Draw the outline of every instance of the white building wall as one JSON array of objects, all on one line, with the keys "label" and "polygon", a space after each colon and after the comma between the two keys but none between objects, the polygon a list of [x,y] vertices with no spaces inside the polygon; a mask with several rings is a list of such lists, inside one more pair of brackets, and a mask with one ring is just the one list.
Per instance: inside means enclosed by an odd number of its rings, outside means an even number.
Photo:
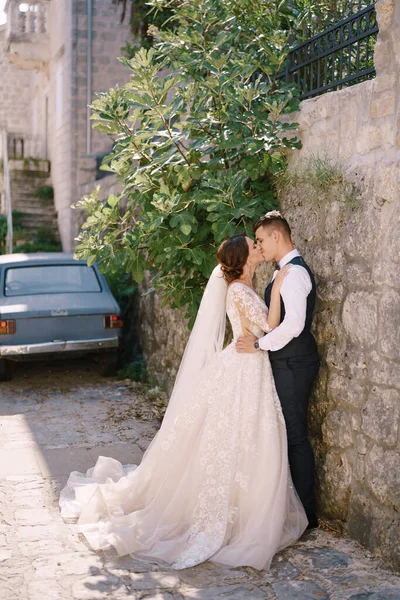
[{"label": "white building wall", "polygon": [[6,25],[0,27],[0,124],[5,124],[10,132],[32,134],[32,113],[30,107],[32,95],[32,72],[18,69],[15,65],[9,62],[6,51]]}]

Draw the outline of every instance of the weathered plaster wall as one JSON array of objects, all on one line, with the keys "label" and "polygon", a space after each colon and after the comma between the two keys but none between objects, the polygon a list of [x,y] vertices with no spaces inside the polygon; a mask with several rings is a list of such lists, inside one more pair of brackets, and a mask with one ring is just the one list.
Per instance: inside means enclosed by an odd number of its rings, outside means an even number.
[{"label": "weathered plaster wall", "polygon": [[[75,0],[69,4],[59,0],[53,0],[51,4],[50,53],[50,79],[51,83],[50,120],[53,180],[55,191],[55,201],[59,216],[59,226],[64,249],[71,250],[79,227],[76,215],[69,207],[81,197],[81,185],[94,180],[96,169],[96,156],[110,150],[113,142],[107,137],[90,130],[91,144],[87,143],[87,23],[87,0]],[[96,94],[126,81],[129,76],[128,70],[115,58],[121,55],[121,48],[130,36],[128,23],[120,24],[120,9],[107,0],[96,0],[93,4],[92,39],[91,102]],[[57,83],[62,80],[57,93]]]},{"label": "weathered plaster wall", "polygon": [[8,131],[15,133],[23,132],[28,134],[32,134],[32,116],[31,111],[27,111],[32,95],[31,72],[18,69],[15,65],[9,62],[7,54],[6,37],[6,24],[0,27],[0,71],[1,75],[0,80],[0,125],[3,124],[7,126]]},{"label": "weathered plaster wall", "polygon": [[[51,164],[51,174],[54,191],[54,200],[58,216],[58,223],[62,244],[65,251],[71,250],[69,241],[73,234],[71,226],[71,211],[70,206],[72,202],[73,178],[71,157],[73,148],[72,132],[73,122],[71,79],[73,71],[72,39],[71,37],[73,24],[72,15],[72,3],[66,3],[59,0],[50,2],[49,21],[49,50],[50,58],[48,72],[48,83],[43,73],[43,87],[49,86],[48,113],[49,148]],[[42,87],[39,83],[38,88]]]},{"label": "weathered plaster wall", "polygon": [[[295,185],[288,185],[280,198],[283,211],[293,226],[297,243],[316,274],[319,293],[315,330],[323,362],[311,409],[311,431],[317,456],[319,505],[322,514],[345,523],[350,534],[373,550],[379,551],[395,566],[400,566],[400,439],[399,434],[400,412],[400,47],[400,4],[389,0],[377,1],[377,13],[380,31],[375,54],[377,79],[305,102],[298,117],[303,148],[292,156],[290,167]],[[310,157],[328,158],[343,172],[347,183],[338,183],[317,193],[310,179],[300,184],[295,174],[310,165]]]},{"label": "weathered plaster wall", "polygon": [[[95,179],[96,171],[96,157],[110,151],[113,143],[110,138],[91,129],[90,136],[90,142],[88,146],[87,121],[87,80],[86,76],[87,62],[87,0],[74,0],[73,7],[73,28],[71,32],[72,37],[73,69],[71,82],[72,96],[72,161],[73,187],[71,191],[70,204],[82,198],[81,186]],[[131,36],[128,22],[120,24],[120,8],[108,0],[96,0],[93,4],[92,43],[92,73],[91,82],[92,86],[91,103],[95,98],[97,94],[117,85],[125,83],[129,77],[129,70],[119,62],[117,57],[121,56],[121,48]],[[73,239],[79,231],[79,222],[75,220],[76,213],[73,213],[71,221],[71,236],[68,242],[73,245]]]},{"label": "weathered plaster wall", "polygon": [[[375,53],[376,79],[302,103],[298,117],[303,148],[290,157],[290,177],[281,194],[281,207],[294,229],[294,240],[315,272],[319,289],[315,323],[315,331],[322,359],[321,373],[314,392],[310,414],[310,429],[317,460],[319,510],[321,515],[339,523],[355,538],[371,549],[380,553],[394,566],[400,567],[400,446],[399,429],[400,407],[400,39],[400,2],[377,0],[377,12],[380,31]],[[158,298],[152,294],[146,280],[141,305],[143,346],[150,374],[170,390],[187,337],[187,330],[179,312],[161,308]],[[343,174],[326,187],[311,177],[304,177],[304,172],[316,158],[335,165],[336,171]],[[265,270],[259,280],[269,279]]]}]

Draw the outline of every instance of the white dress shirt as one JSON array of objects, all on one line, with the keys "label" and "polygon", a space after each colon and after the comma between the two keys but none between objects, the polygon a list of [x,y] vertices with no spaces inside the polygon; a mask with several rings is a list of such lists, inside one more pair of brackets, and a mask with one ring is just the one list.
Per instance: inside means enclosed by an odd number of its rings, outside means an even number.
[{"label": "white dress shirt", "polygon": [[[297,265],[292,265],[282,284],[280,292],[285,308],[285,316],[281,324],[272,331],[259,339],[259,345],[262,350],[269,351],[267,350],[276,351],[281,349],[289,343],[293,338],[298,337],[304,328],[306,317],[307,297],[311,291],[312,287],[311,279],[307,271],[304,267]],[[300,254],[295,248],[279,261],[279,267],[281,268],[291,261],[295,257],[300,256]],[[278,271],[274,271],[273,280],[274,280]]]}]

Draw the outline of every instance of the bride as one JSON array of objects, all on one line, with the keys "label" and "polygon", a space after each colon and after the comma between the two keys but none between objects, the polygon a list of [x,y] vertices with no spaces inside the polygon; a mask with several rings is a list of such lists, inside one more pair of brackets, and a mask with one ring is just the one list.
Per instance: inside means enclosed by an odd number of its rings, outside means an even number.
[{"label": "bride", "polygon": [[[307,518],[291,481],[288,463],[285,425],[267,353],[238,354],[235,349],[235,340],[248,328],[258,337],[280,324],[280,287],[287,272],[283,268],[275,279],[269,315],[264,303],[253,289],[252,282],[256,265],[264,261],[261,253],[251,239],[236,234],[224,242],[218,250],[218,263],[207,284],[193,330],[184,354],[169,404],[161,427],[144,455],[140,466],[128,465],[124,467],[113,458],[99,457],[95,466],[84,475],[77,472],[71,474],[60,498],[62,517],[78,519],[78,528],[94,550],[114,546],[119,555],[131,554],[163,562],[176,569],[182,569],[209,560],[231,566],[251,566],[258,569],[268,568],[275,553],[296,541],[307,527]],[[223,351],[226,312],[231,322],[234,339]]]}]

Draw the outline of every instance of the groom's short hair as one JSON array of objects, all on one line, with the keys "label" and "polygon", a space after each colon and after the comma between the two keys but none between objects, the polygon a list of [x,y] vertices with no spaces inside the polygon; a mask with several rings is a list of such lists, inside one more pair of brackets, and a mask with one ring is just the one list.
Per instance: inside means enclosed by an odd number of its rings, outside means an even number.
[{"label": "groom's short hair", "polygon": [[286,219],[277,211],[271,211],[260,217],[254,224],[253,227],[253,232],[256,233],[257,229],[261,227],[271,229],[275,229],[279,231],[284,235],[290,239],[291,239],[291,229]]}]

